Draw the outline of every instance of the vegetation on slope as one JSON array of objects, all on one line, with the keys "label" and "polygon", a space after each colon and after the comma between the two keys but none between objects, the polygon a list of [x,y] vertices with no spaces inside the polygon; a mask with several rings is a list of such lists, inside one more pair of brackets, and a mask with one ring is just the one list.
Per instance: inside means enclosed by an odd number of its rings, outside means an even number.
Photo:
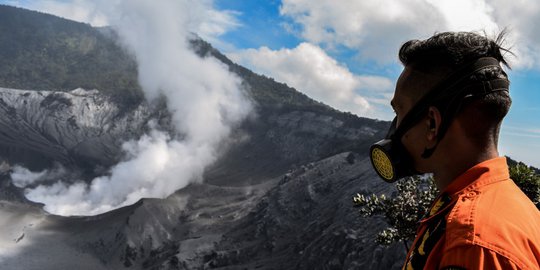
[{"label": "vegetation on slope", "polygon": [[115,42],[106,31],[101,31],[86,24],[70,21],[50,15],[8,6],[0,5],[0,87],[22,89],[53,90],[68,91],[80,87],[87,89],[97,89],[127,103],[141,100],[142,94],[137,79],[137,70],[135,61],[122,49]]}]

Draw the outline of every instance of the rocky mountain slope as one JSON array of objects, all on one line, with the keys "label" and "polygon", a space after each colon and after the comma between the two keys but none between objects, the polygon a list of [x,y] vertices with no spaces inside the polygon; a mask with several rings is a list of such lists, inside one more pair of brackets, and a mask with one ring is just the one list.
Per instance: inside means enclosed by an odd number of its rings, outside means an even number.
[{"label": "rocky mountain slope", "polygon": [[[201,55],[218,58],[242,79],[247,93],[255,102],[255,114],[234,131],[235,138],[244,138],[229,146],[218,161],[206,170],[203,184],[193,184],[164,199],[143,199],[132,205],[93,217],[63,217],[51,215],[24,198],[23,192],[11,184],[8,165],[4,166],[0,183],[4,188],[0,194],[0,269],[7,269],[255,269],[388,269],[397,268],[403,254],[402,247],[381,248],[374,243],[375,233],[384,223],[376,218],[362,218],[352,209],[351,197],[358,192],[391,192],[391,186],[383,185],[375,176],[364,153],[372,142],[384,135],[388,123],[339,112],[269,78],[258,75],[232,62],[204,41],[197,39],[192,41],[193,49]],[[71,174],[86,179],[104,173],[122,157],[120,142],[143,135],[149,121],[155,119],[163,129],[168,130],[168,115],[163,103],[151,104],[141,99],[133,60],[117,46],[110,31],[72,22],[52,16],[0,5],[0,52],[10,51],[2,56],[0,66],[10,70],[0,72],[0,134],[0,155],[6,164],[19,164],[36,169],[48,168],[58,163],[69,169]],[[118,71],[120,82],[110,82],[109,76]],[[120,57],[112,66],[109,57]],[[35,61],[34,65],[25,65],[26,61]],[[17,90],[12,88],[45,90]],[[78,63],[76,69],[69,63]]]},{"label": "rocky mountain slope", "polygon": [[0,139],[0,155],[6,160],[13,164],[22,164],[35,170],[52,167],[54,162],[58,162],[67,167],[77,166],[90,169],[100,165],[104,166],[111,165],[120,158],[118,145],[124,140],[138,136],[141,130],[152,116],[151,110],[146,106],[140,105],[126,113],[122,112],[117,104],[96,90],[88,91],[80,88],[69,92],[39,91],[20,90],[0,88]]}]

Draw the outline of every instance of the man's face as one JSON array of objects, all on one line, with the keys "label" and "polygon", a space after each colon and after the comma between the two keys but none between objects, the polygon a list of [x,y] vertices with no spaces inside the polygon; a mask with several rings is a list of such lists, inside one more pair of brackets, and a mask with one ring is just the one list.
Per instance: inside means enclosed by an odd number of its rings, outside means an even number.
[{"label": "man's face", "polygon": [[[397,126],[399,126],[404,117],[414,106],[423,95],[432,88],[440,79],[440,77],[420,72],[408,66],[406,66],[399,78],[396,85],[396,89],[391,104],[396,114],[397,120]],[[414,162],[415,169],[420,172],[428,172],[430,167],[427,161],[420,156],[428,145],[429,120],[426,117],[417,123],[406,132],[400,140],[411,156]]]}]

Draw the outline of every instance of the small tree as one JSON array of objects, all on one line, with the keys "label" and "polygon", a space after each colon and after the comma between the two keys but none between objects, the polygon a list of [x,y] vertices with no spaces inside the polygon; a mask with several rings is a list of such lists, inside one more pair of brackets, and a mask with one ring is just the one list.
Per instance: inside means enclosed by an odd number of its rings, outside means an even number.
[{"label": "small tree", "polygon": [[531,200],[540,210],[540,176],[530,167],[520,162],[516,163],[518,164],[509,167],[510,176],[518,186]]},{"label": "small tree", "polygon": [[360,214],[366,217],[381,214],[383,215],[390,226],[378,233],[376,240],[379,244],[388,245],[401,240],[406,249],[409,250],[409,242],[414,239],[417,227],[417,223],[428,210],[438,193],[433,181],[432,177],[421,177],[415,176],[399,180],[396,184],[396,190],[391,197],[373,194],[366,196],[362,194],[358,194],[353,199],[356,207],[359,207]]}]

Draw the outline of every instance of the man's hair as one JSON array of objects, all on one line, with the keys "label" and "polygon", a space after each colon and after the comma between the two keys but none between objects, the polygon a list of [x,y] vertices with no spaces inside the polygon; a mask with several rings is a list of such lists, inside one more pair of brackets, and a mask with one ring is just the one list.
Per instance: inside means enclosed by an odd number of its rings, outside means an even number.
[{"label": "man's hair", "polygon": [[[483,57],[493,57],[506,66],[510,68],[503,54],[508,53],[513,54],[507,49],[502,47],[506,31],[502,31],[494,40],[482,35],[471,32],[446,32],[437,34],[425,40],[410,40],[403,44],[399,52],[399,59],[404,65],[423,72],[443,77],[467,63]],[[467,135],[476,142],[484,145],[487,139],[492,139],[495,144],[497,143],[500,124],[508,112],[511,104],[511,99],[507,91],[499,91],[487,94],[471,100],[467,100],[458,114],[466,114],[464,124],[467,130]],[[502,78],[507,79],[507,75],[501,67],[488,67],[478,71],[467,79],[472,83]]]}]

